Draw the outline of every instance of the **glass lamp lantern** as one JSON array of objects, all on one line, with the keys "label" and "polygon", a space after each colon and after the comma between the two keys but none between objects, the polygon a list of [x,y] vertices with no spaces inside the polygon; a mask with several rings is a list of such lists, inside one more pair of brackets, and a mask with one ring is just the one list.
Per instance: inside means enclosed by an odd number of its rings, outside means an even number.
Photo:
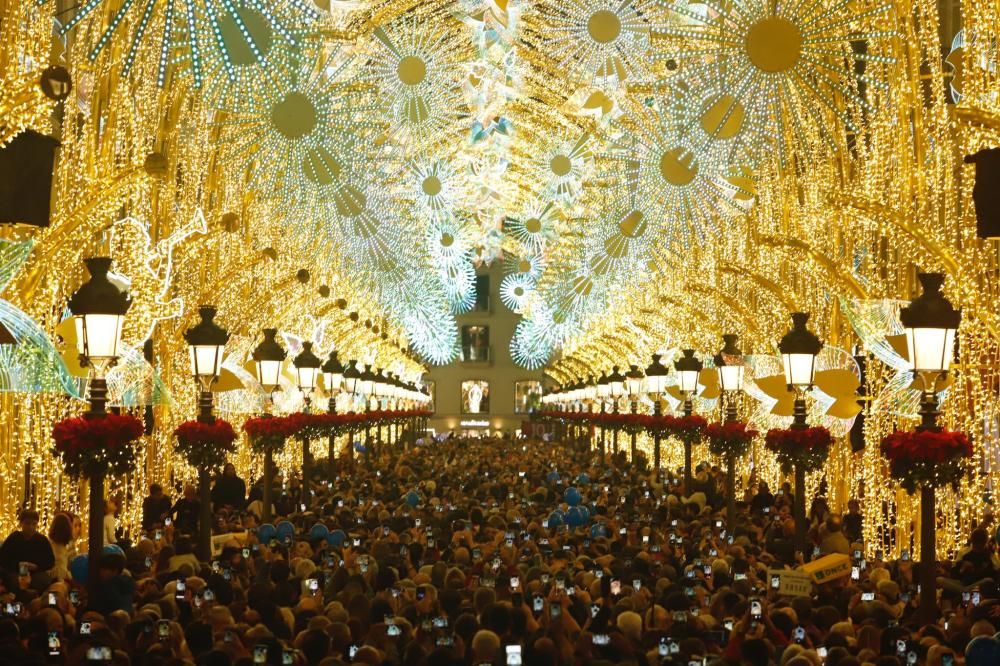
[{"label": "glass lamp lantern", "polygon": [[919,273],[918,278],[922,286],[922,294],[900,311],[900,318],[905,331],[910,367],[917,373],[943,373],[948,371],[954,355],[955,338],[961,319],[961,314],[942,293],[941,289],[945,276],[940,273]]},{"label": "glass lamp lantern", "polygon": [[620,373],[620,369],[619,366],[614,366],[610,375],[608,375],[609,396],[616,401],[624,395],[625,391],[625,385],[626,377]]},{"label": "glass lamp lantern", "polygon": [[628,395],[633,401],[637,400],[643,391],[644,379],[644,375],[642,371],[637,365],[633,364],[625,375],[626,379],[626,387]]},{"label": "glass lamp lantern", "polygon": [[200,383],[204,391],[208,391],[211,385],[219,377],[225,347],[230,337],[227,331],[213,321],[218,311],[213,305],[201,305],[199,309],[200,322],[185,332],[184,337],[189,346],[192,374]]},{"label": "glass lamp lantern", "polygon": [[815,364],[816,358],[823,348],[823,344],[816,335],[806,328],[809,317],[808,313],[797,312],[792,314],[793,328],[779,341],[779,350],[781,354],[786,383],[790,390],[794,389],[805,390],[812,386],[815,376]]},{"label": "glass lamp lantern", "polygon": [[343,382],[344,390],[348,393],[355,395],[359,394],[359,389],[358,385],[360,378],[360,372],[357,368],[357,360],[350,360],[344,370],[343,375]]},{"label": "glass lamp lantern", "polygon": [[321,368],[325,388],[328,393],[332,395],[339,391],[342,387],[344,379],[344,366],[339,362],[337,350],[333,350],[329,354],[328,358]]},{"label": "glass lamp lantern", "polygon": [[688,349],[682,350],[682,357],[675,361],[674,366],[678,376],[679,384],[679,388],[682,393],[689,396],[695,394],[697,390],[700,371],[702,370],[703,366],[702,362],[694,356],[694,350]]},{"label": "glass lamp lantern", "polygon": [[293,365],[296,371],[298,387],[303,394],[307,394],[314,390],[316,386],[322,363],[312,350],[313,344],[312,342],[307,341],[303,343],[303,351],[293,359]]},{"label": "glass lamp lantern", "polygon": [[738,336],[734,334],[722,335],[724,343],[722,350],[715,356],[714,360],[719,376],[720,390],[730,393],[742,391],[745,372],[742,353],[737,344]]},{"label": "glass lamp lantern", "polygon": [[606,373],[602,373],[602,375],[598,378],[595,389],[597,399],[603,401],[609,398],[611,393],[610,388],[610,381]]},{"label": "glass lamp lantern", "polygon": [[76,331],[78,352],[85,364],[92,366],[99,378],[121,354],[122,331],[125,317],[132,303],[130,295],[110,280],[108,276],[112,261],[110,257],[94,257],[83,260],[91,277],[69,299],[68,307],[73,316]]},{"label": "glass lamp lantern", "polygon": [[273,392],[279,388],[282,366],[287,354],[277,341],[278,329],[268,328],[263,330],[264,340],[252,351],[252,358],[255,364],[257,375],[257,380],[266,391]]},{"label": "glass lamp lantern", "polygon": [[661,362],[661,354],[652,354],[652,363],[646,368],[645,372],[646,382],[645,389],[648,394],[654,397],[659,397],[666,389],[668,370]]}]

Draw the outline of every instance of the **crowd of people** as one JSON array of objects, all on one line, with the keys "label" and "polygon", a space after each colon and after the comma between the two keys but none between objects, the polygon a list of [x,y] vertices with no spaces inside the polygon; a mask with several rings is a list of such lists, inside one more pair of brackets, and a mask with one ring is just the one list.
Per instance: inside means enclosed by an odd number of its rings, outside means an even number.
[{"label": "crowd of people", "polygon": [[[453,438],[407,449],[382,447],[379,460],[344,459],[335,468],[316,464],[304,490],[299,479],[277,479],[272,523],[261,525],[261,481],[248,488],[230,466],[217,478],[212,495],[217,549],[210,562],[197,559],[193,540],[200,514],[196,492],[187,487],[175,502],[155,484],[144,502],[141,535],[107,534],[99,584],[88,586],[74,553],[82,547],[79,521],[64,512],[53,517],[47,537],[38,531],[38,513],[28,510],[0,548],[0,663],[271,665],[403,664],[414,665],[580,664],[802,666],[943,666],[1000,664],[996,545],[985,524],[970,534],[968,548],[951,563],[941,563],[939,614],[934,623],[918,623],[915,566],[904,554],[894,562],[863,546],[861,505],[853,501],[844,515],[832,514],[820,497],[811,507],[810,553],[795,552],[790,487],[771,490],[760,482],[738,503],[735,524],[727,523],[721,471],[702,462],[690,489],[673,473],[656,474],[618,454],[604,461],[583,446],[532,440]],[[831,553],[850,558],[850,573],[786,590],[780,572]]]}]

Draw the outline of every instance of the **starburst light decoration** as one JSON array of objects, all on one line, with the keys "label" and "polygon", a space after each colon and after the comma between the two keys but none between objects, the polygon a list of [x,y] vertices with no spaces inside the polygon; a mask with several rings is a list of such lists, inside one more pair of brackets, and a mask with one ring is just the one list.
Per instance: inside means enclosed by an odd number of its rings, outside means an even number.
[{"label": "starburst light decoration", "polygon": [[666,18],[661,2],[654,0],[545,0],[538,3],[535,9],[539,25],[534,27],[539,35],[541,51],[556,61],[558,68],[572,73],[576,82],[608,89],[615,88],[623,83],[646,73],[650,60],[650,29],[662,27]]},{"label": "starburst light decoration", "polygon": [[349,72],[354,58],[334,49],[317,63],[310,62],[304,53],[298,67],[288,79],[268,78],[266,86],[249,99],[235,101],[218,116],[220,148],[228,159],[249,169],[252,184],[287,200],[296,203],[319,200],[333,203],[342,211],[350,208],[351,192],[344,193],[345,185],[364,157],[363,145],[356,133],[376,126],[376,120],[364,119],[365,107],[353,99],[349,90]]},{"label": "starburst light decoration", "polygon": [[[122,67],[123,75],[129,75],[146,42],[158,42],[156,49],[158,53],[157,84],[164,86],[168,65],[183,64],[190,70],[196,89],[201,87],[207,71],[216,72],[221,69],[232,83],[239,77],[238,68],[250,65],[266,66],[273,42],[281,41],[290,46],[297,46],[301,34],[296,34],[299,25],[319,18],[320,13],[313,4],[305,0],[126,0],[120,3],[86,0],[59,29],[63,36],[88,19],[110,13],[112,18],[89,50],[88,57],[93,62],[119,33],[129,33],[120,38],[128,43]],[[207,61],[215,62],[206,68]]]},{"label": "starburst light decoration", "polygon": [[390,124],[390,136],[408,148],[431,145],[446,139],[454,128],[462,107],[460,90],[462,70],[457,61],[453,34],[447,31],[434,31],[430,25],[412,16],[405,16],[396,22],[376,28],[369,46],[369,59],[367,71],[361,78],[377,86],[382,108],[388,113]]},{"label": "starburst light decoration", "polygon": [[890,2],[773,2],[769,0],[732,0],[726,3],[704,2],[707,12],[694,5],[677,2],[666,4],[666,8],[688,24],[657,29],[657,35],[667,38],[656,57],[663,60],[696,64],[712,61],[723,79],[730,82],[727,93],[744,107],[748,115],[769,119],[776,126],[770,131],[784,156],[791,142],[806,148],[814,134],[832,145],[836,121],[851,131],[858,131],[857,117],[843,105],[843,100],[865,113],[875,114],[875,107],[858,87],[885,87],[881,77],[855,71],[856,63],[864,68],[894,63],[885,42],[894,37]]}]

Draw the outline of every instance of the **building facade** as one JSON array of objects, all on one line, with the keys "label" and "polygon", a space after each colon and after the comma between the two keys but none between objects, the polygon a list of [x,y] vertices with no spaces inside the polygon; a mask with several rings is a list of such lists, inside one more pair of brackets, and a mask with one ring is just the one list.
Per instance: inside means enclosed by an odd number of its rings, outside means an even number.
[{"label": "building facade", "polygon": [[437,432],[480,433],[501,431],[515,433],[536,405],[542,391],[542,370],[527,370],[516,365],[510,355],[510,340],[521,317],[504,306],[499,297],[500,283],[504,276],[502,262],[495,262],[492,267],[482,267],[477,273],[477,302],[471,311],[458,317],[460,352],[457,360],[445,366],[432,367],[424,379],[431,387],[434,400],[435,415],[430,419],[429,426]]}]

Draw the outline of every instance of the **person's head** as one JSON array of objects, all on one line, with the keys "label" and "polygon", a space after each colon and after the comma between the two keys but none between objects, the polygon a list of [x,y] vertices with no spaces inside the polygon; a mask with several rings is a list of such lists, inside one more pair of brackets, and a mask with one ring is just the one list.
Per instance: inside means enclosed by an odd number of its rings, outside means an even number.
[{"label": "person's head", "polygon": [[21,511],[18,518],[21,532],[27,536],[33,536],[37,531],[39,519],[37,511],[26,509]]},{"label": "person's head", "polygon": [[183,491],[185,499],[190,500],[196,499],[197,494],[196,490],[194,486],[190,484],[186,484]]},{"label": "person's head", "polygon": [[493,662],[500,648],[500,637],[492,631],[483,629],[477,632],[473,637],[471,646],[474,663]]},{"label": "person's head", "polygon": [[855,499],[851,499],[848,503],[849,514],[856,514],[860,513],[860,505],[859,501]]},{"label": "person's head", "polygon": [[235,467],[232,463],[228,463],[224,466],[223,475],[229,477],[236,477],[236,471]]},{"label": "person's head", "polygon": [[59,513],[54,516],[49,529],[49,539],[54,543],[63,546],[68,545],[74,538],[72,522],[69,516],[64,513]]},{"label": "person's head", "polygon": [[975,528],[970,535],[970,542],[974,550],[980,551],[985,550],[989,541],[989,534],[984,528]]},{"label": "person's head", "polygon": [[116,501],[110,498],[105,501],[105,515],[114,515],[117,511],[118,507]]},{"label": "person's head", "polygon": [[842,521],[840,516],[834,515],[830,515],[826,521],[826,528],[828,532],[832,534],[841,532],[842,528]]},{"label": "person's head", "polygon": [[127,562],[122,554],[115,552],[110,553],[105,553],[101,558],[99,564],[99,572],[102,580],[106,580],[122,574]]},{"label": "person's head", "polygon": [[149,487],[149,493],[151,497],[158,499],[163,495],[163,490],[161,485],[157,483],[152,483]]}]

